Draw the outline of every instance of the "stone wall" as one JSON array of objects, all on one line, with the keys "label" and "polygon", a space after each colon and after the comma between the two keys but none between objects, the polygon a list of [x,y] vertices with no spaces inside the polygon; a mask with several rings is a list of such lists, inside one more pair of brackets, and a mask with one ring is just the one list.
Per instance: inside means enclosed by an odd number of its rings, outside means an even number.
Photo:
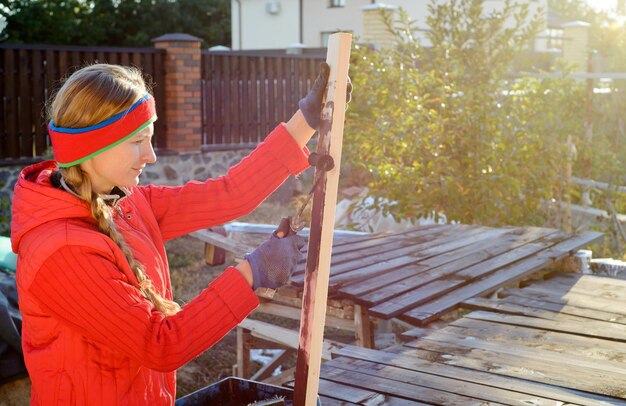
[{"label": "stone wall", "polygon": [[[230,167],[236,164],[251,151],[247,150],[225,151],[201,153],[184,153],[169,155],[158,155],[157,163],[147,167],[140,179],[142,184],[152,184],[172,186],[181,185],[191,180],[203,180],[224,175]],[[8,207],[3,206],[2,202],[12,198],[14,185],[23,166],[12,166],[10,167],[0,167],[0,220],[3,215],[8,216]],[[301,190],[300,180],[296,180],[291,175],[288,180],[276,191],[272,195],[269,199],[278,203],[285,204],[291,199],[295,189]],[[312,176],[312,170],[307,170],[302,177]],[[0,221],[0,234],[4,232]]]}]

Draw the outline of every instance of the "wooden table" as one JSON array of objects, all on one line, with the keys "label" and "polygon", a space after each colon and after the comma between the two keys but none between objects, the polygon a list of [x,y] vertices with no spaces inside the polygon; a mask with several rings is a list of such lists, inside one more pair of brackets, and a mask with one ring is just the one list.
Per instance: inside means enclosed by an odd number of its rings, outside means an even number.
[{"label": "wooden table", "polygon": [[602,277],[570,274],[560,274],[546,281],[535,281],[528,287],[507,289],[496,299],[473,298],[461,305],[476,310],[442,328],[417,328],[407,333],[410,342],[378,351],[350,345],[335,351],[335,359],[322,365],[320,394],[325,400],[324,405],[353,404],[415,405],[422,404],[464,405],[491,404],[524,405],[626,405],[626,293],[626,281]]},{"label": "wooden table", "polygon": [[[357,345],[374,349],[371,321],[375,321],[378,325],[385,325],[385,321],[396,319],[415,326],[424,326],[457,308],[463,302],[474,297],[491,293],[504,286],[523,279],[537,271],[550,266],[574,252],[602,238],[602,233],[590,232],[579,235],[570,235],[553,229],[529,227],[492,228],[466,225],[427,225],[400,232],[343,237],[334,241],[330,272],[327,326],[354,330]],[[276,290],[258,292],[264,302],[258,311],[295,319],[299,319],[306,254],[294,275],[290,286]],[[272,328],[248,319],[242,327],[262,338],[270,338],[262,332]],[[279,343],[288,349],[297,344],[297,336],[284,331],[277,336],[285,339]],[[240,364],[244,369],[247,362],[244,358]],[[335,343],[327,343],[330,349]]]},{"label": "wooden table", "polygon": [[[539,270],[550,266],[574,252],[602,238],[602,233],[589,232],[576,236],[545,228],[495,228],[461,225],[428,225],[397,233],[388,233],[348,238],[334,244],[329,285],[329,297],[336,299],[348,299],[363,307],[370,316],[386,320],[396,317],[416,325],[425,325],[457,307],[464,300],[492,292],[505,285],[524,278]],[[302,286],[304,277],[304,259],[292,280],[296,286]]]}]

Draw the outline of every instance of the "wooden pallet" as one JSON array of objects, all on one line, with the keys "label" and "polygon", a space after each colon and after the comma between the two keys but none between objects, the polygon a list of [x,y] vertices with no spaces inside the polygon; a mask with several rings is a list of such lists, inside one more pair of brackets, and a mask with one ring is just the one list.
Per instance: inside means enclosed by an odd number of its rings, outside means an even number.
[{"label": "wooden pallet", "polygon": [[569,274],[559,274],[548,281],[536,281],[527,287],[502,291],[504,297],[495,299],[476,298],[465,301],[462,306],[475,310],[463,317],[440,328],[417,328],[406,333],[411,340],[405,344],[388,348],[383,351],[350,346],[335,351],[335,359],[324,364],[321,378],[327,385],[320,388],[320,395],[339,401],[349,400],[344,394],[352,390],[361,395],[350,402],[369,405],[368,399],[379,399],[384,404],[456,404],[559,405],[566,404],[589,405],[626,405],[626,390],[623,384],[626,378],[626,281],[600,277]]}]

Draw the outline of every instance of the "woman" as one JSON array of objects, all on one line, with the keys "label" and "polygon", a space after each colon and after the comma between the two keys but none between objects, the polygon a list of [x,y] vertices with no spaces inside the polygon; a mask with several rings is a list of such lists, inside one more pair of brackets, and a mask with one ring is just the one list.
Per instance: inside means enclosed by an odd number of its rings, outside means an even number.
[{"label": "woman", "polygon": [[251,212],[291,174],[295,175],[308,167],[306,145],[318,124],[323,93],[329,75],[326,64],[310,93],[299,103],[300,108],[287,123],[281,124],[250,154],[224,176],[202,182],[193,181],[179,187],[138,186],[138,179],[146,165],[157,161],[150,142],[156,117],[154,102],[138,70],[114,65],[98,64],[79,69],[66,80],[49,105],[49,130],[55,159],[24,168],[15,187],[11,234],[13,250],[18,254],[17,282],[23,322],[23,352],[32,383],[32,405],[67,405],[172,405],[176,394],[175,370],[217,342],[259,304],[253,289],[260,286],[275,287],[286,282],[288,273],[293,270],[303,244],[300,236],[272,237],[235,267],[229,267],[183,309],[173,300],[164,242],[196,230],[223,223]]}]

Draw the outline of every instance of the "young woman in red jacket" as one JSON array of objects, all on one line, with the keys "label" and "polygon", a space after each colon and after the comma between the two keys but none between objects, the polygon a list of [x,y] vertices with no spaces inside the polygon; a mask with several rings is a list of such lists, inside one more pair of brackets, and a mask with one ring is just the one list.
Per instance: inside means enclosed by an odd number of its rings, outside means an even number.
[{"label": "young woman in red jacket", "polygon": [[235,267],[230,267],[182,309],[173,299],[164,242],[199,229],[221,224],[251,212],[291,174],[295,175],[308,167],[306,144],[318,125],[324,89],[329,76],[327,64],[292,118],[274,129],[265,141],[224,176],[202,182],[192,181],[180,187],[138,186],[138,179],[145,166],[156,161],[151,142],[156,115],[154,102],[138,70],[114,65],[96,64],[77,71],[66,80],[49,105],[49,130],[55,159],[24,168],[15,187],[11,233],[13,249],[18,255],[17,278],[20,310],[23,316],[23,352],[32,383],[32,405],[173,405],[176,392],[175,370],[217,342],[259,304],[254,287],[276,287],[286,282],[297,261],[303,243],[301,237],[271,238]]}]

